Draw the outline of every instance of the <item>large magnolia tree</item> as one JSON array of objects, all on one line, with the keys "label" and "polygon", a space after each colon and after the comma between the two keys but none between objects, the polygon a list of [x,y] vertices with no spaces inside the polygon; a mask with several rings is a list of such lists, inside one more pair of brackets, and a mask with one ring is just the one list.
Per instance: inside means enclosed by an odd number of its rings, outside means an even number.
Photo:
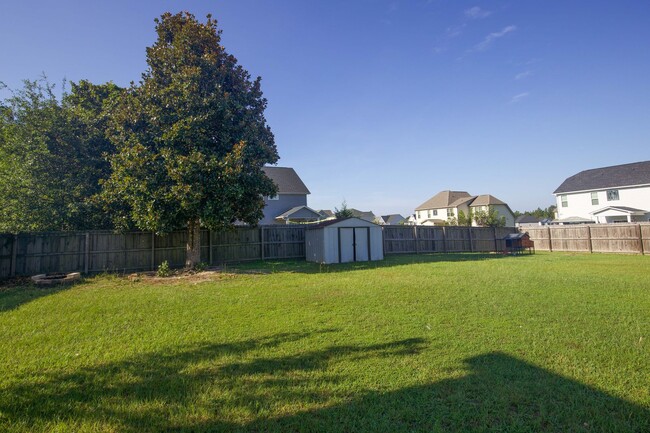
[{"label": "large magnolia tree", "polygon": [[111,110],[110,138],[117,150],[111,159],[112,174],[104,184],[104,196],[110,203],[119,204],[115,214],[118,227],[123,222],[133,222],[138,228],[162,233],[184,227],[188,229],[186,266],[191,267],[200,261],[200,226],[215,229],[231,226],[236,220],[256,225],[263,215],[263,196],[275,195],[276,187],[261,169],[267,163],[275,163],[278,158],[273,136],[263,114],[267,104],[260,89],[260,77],[254,80],[221,45],[217,22],[208,15],[206,23],[199,22],[191,13],[166,14],[156,21],[157,42],[146,50],[148,67],[139,84],[133,84]]}]

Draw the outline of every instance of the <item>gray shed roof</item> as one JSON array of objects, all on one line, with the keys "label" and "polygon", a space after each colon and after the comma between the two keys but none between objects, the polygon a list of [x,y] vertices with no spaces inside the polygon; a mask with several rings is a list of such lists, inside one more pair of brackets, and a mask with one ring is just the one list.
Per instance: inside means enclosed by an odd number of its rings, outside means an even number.
[{"label": "gray shed roof", "polygon": [[646,161],[592,169],[583,171],[566,179],[554,192],[555,194],[571,192],[613,188],[627,186],[650,184],[650,161]]},{"label": "gray shed roof", "polygon": [[531,215],[528,215],[524,214],[526,215],[521,215],[515,219],[515,223],[520,223],[518,224],[527,223],[538,223],[542,220],[541,219]]},{"label": "gray shed roof", "polygon": [[269,166],[262,168],[265,173],[278,187],[278,194],[310,194],[310,192],[292,167],[279,167]]}]

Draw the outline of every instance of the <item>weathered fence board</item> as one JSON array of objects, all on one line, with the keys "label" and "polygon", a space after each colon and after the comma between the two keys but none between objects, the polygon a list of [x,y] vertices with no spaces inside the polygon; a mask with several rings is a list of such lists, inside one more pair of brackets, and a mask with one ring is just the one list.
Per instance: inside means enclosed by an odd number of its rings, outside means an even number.
[{"label": "weathered fence board", "polygon": [[522,227],[520,231],[528,233],[535,244],[536,250],[549,251],[591,252],[612,253],[627,253],[648,254],[650,250],[650,223],[617,223],[615,224],[592,224],[586,225],[564,226]]},{"label": "weathered fence board", "polygon": [[488,252],[503,251],[505,244],[502,239],[508,234],[517,232],[515,228],[458,227],[453,226],[383,226],[384,244],[384,254],[410,253],[457,252]]}]

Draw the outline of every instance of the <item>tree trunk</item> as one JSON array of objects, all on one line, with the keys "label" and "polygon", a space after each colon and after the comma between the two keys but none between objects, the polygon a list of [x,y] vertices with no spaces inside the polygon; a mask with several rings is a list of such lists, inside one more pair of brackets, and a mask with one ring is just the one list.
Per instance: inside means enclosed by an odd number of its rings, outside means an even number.
[{"label": "tree trunk", "polygon": [[200,244],[200,221],[197,219],[188,222],[188,239],[186,247],[186,258],[185,267],[188,269],[194,268],[198,263],[199,265],[201,259]]}]

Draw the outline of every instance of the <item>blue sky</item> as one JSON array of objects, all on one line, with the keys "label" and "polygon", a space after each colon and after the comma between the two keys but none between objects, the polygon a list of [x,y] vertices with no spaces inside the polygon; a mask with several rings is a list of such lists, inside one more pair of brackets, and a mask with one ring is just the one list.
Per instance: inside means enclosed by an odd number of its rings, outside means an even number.
[{"label": "blue sky", "polygon": [[208,12],[218,19],[224,45],[253,76],[262,76],[263,91],[269,103],[266,113],[281,157],[279,165],[294,167],[312,192],[307,203],[317,209],[338,207],[345,198],[348,206],[377,213],[408,213],[435,193],[445,189],[464,190],[474,194],[492,194],[521,211],[554,204],[552,191],[567,177],[581,170],[650,159],[650,1],[507,1],[477,2],[431,0],[227,1],[2,1],[0,11],[0,80],[17,89],[24,78],[35,79],[44,71],[51,81],[88,79],[96,83],[111,81],[125,87],[146,69],[145,48],[155,40],[153,19],[166,11],[188,10],[202,20]]}]

